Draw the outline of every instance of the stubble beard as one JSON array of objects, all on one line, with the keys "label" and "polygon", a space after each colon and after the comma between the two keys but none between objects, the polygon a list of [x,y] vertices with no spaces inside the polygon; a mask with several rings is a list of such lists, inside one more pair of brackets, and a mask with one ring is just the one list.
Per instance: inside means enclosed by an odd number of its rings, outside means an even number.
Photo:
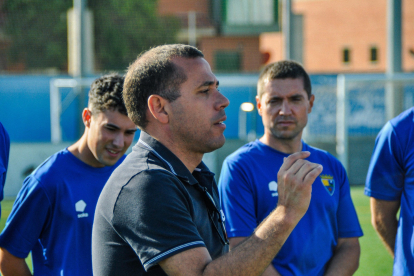
[{"label": "stubble beard", "polygon": [[290,141],[295,139],[300,134],[303,129],[304,128],[300,129],[296,128],[292,130],[278,130],[276,126],[272,128],[270,128],[271,135],[276,139],[279,140]]}]

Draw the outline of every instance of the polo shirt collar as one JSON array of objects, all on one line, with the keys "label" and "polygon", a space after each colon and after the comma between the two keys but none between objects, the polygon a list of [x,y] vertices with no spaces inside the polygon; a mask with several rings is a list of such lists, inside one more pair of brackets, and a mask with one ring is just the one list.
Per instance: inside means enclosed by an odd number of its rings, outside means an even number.
[{"label": "polo shirt collar", "polygon": [[[166,166],[168,170],[178,177],[182,179],[186,182],[191,185],[198,183],[196,179],[178,157],[173,153],[166,147],[161,143],[144,131],[141,131],[140,137],[135,147],[139,146],[140,147],[150,151],[162,161]],[[202,161],[196,168],[195,170],[201,173],[210,175],[214,175]]]}]

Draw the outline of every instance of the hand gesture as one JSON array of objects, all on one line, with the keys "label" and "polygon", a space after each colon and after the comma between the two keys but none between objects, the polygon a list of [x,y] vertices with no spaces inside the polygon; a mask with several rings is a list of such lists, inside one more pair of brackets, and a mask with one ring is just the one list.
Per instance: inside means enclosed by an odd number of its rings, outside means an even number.
[{"label": "hand gesture", "polygon": [[305,214],[309,206],[312,190],[312,185],[316,178],[322,171],[323,167],[319,164],[310,162],[304,159],[310,156],[310,152],[304,151],[295,153],[285,158],[283,163],[278,173],[278,192],[279,196],[278,201],[278,207],[281,206],[285,207],[286,212],[290,213],[299,219]]}]

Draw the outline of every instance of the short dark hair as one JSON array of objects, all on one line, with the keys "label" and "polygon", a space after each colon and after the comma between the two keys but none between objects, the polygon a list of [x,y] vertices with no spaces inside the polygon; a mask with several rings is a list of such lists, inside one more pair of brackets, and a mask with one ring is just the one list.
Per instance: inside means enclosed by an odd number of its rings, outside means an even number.
[{"label": "short dark hair", "polygon": [[175,44],[164,45],[153,48],[143,53],[136,59],[134,63],[129,66],[125,79],[124,89],[123,93],[126,107],[130,118],[140,129],[145,129],[148,123],[146,116],[148,98],[152,95],[158,95],[166,99],[171,102],[177,99],[180,95],[179,86],[188,79],[182,68],[172,62],[172,59],[177,57],[190,58],[203,58],[204,56],[201,51],[194,47],[187,45]]},{"label": "short dark hair", "polygon": [[119,75],[115,73],[105,75],[95,80],[91,85],[89,93],[88,107],[90,108],[93,114],[101,112],[108,110],[116,110],[122,114],[127,116],[127,111],[122,97],[122,93],[124,81],[124,76]]},{"label": "short dark hair", "polygon": [[310,77],[304,69],[300,64],[294,61],[288,60],[284,60],[286,61],[281,61],[270,64],[266,66],[260,74],[257,86],[257,94],[260,99],[264,92],[264,81],[267,79],[273,80],[276,79],[283,79],[290,78],[295,79],[302,78],[304,85],[304,87],[309,99],[312,94]]}]

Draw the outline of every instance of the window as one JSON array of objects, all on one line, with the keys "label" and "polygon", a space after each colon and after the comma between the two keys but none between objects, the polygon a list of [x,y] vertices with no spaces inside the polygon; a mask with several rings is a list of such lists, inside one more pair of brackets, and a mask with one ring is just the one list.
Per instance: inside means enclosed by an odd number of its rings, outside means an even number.
[{"label": "window", "polygon": [[237,72],[241,71],[241,53],[237,51],[233,51],[229,50],[228,51],[222,50],[220,51],[216,51],[214,55],[214,59],[215,69],[216,72]]},{"label": "window", "polygon": [[[213,4],[213,18],[218,18],[221,23],[221,32],[225,35],[253,35],[257,36],[264,32],[276,32],[281,30],[279,12],[280,0],[210,0]],[[219,4],[215,4],[213,3],[221,3]]]},{"label": "window", "polygon": [[342,59],[343,63],[349,63],[350,61],[350,49],[348,48],[344,48],[343,51],[342,55]]},{"label": "window", "polygon": [[272,0],[227,0],[227,23],[231,25],[270,25],[277,21],[277,16],[275,13],[277,6],[274,6],[279,2]]},{"label": "window", "polygon": [[378,60],[378,51],[377,47],[373,46],[375,47],[371,47],[370,50],[370,61],[373,62],[377,62]]}]

